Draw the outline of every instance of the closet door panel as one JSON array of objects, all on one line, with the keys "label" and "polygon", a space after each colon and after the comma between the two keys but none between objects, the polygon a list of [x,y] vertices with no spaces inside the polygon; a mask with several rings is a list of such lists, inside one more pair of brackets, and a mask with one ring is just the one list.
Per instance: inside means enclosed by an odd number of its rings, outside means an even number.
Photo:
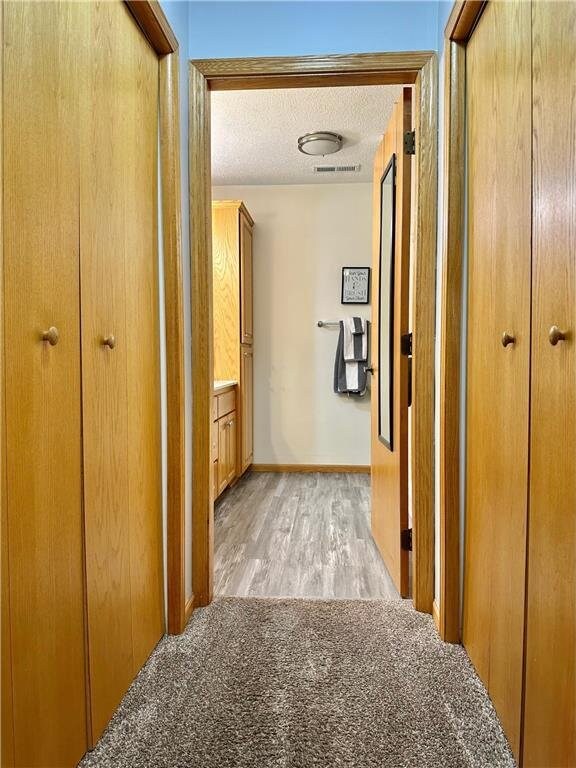
[{"label": "closet door panel", "polygon": [[124,149],[127,172],[122,178],[125,207],[124,233],[125,247],[126,335],[128,408],[128,483],[130,523],[132,626],[135,672],[143,665],[164,631],[161,506],[160,397],[157,222],[158,59],[145,38],[133,23],[131,33],[124,41],[122,66],[125,75],[133,85],[123,96],[123,119],[129,126],[131,137]]},{"label": "closet door panel", "polygon": [[[534,155],[532,385],[530,500],[527,606],[524,759],[525,768],[576,765],[576,473],[574,465],[576,453],[576,57],[576,3],[547,3],[533,2],[533,117]],[[554,324],[568,336],[554,345],[550,344],[549,331]]]},{"label": "closet door panel", "polygon": [[[516,757],[520,753],[528,464],[529,369],[530,361],[531,170],[531,31],[530,4],[519,0],[488,3],[467,46],[468,198],[468,282],[466,523],[463,642],[495,705]],[[508,333],[516,340],[504,347],[502,334]]]},{"label": "closet door panel", "polygon": [[[125,295],[128,209],[125,185],[134,172],[132,150],[136,131],[132,121],[127,118],[125,100],[129,98],[131,82],[123,59],[132,21],[122,3],[90,3],[85,37],[82,94],[81,252],[84,483],[86,546],[87,602],[92,728],[93,742],[98,738],[132,680],[134,671],[131,606],[128,429],[126,299]],[[103,343],[110,336],[114,337],[114,348]]]},{"label": "closet door panel", "polygon": [[[74,766],[86,749],[83,544],[82,537],[79,301],[78,180],[79,176],[77,44],[85,11],[84,3],[3,3],[4,24],[3,57],[4,264],[6,455],[6,564],[9,569],[8,599],[10,603],[15,765],[31,767]],[[54,346],[40,339],[42,332],[55,325],[60,336]]]}]

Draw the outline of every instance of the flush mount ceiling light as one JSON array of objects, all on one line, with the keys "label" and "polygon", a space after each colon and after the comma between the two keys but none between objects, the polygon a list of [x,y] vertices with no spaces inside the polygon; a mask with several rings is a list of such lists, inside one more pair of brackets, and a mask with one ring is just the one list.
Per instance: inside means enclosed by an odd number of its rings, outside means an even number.
[{"label": "flush mount ceiling light", "polygon": [[326,155],[334,153],[340,150],[342,146],[342,136],[333,132],[325,131],[318,131],[306,134],[298,139],[298,148],[300,152],[309,155]]}]

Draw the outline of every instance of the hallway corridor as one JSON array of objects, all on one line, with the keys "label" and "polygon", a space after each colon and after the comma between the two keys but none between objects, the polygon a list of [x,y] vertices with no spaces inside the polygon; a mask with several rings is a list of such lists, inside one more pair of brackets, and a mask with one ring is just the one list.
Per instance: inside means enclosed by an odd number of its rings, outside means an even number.
[{"label": "hallway corridor", "polygon": [[492,706],[462,647],[444,644],[439,639],[430,616],[416,613],[407,601],[391,600],[328,601],[219,598],[210,607],[196,611],[184,635],[163,639],[135,681],[95,750],[82,761],[80,768],[313,768],[416,768],[513,768],[514,762]]}]

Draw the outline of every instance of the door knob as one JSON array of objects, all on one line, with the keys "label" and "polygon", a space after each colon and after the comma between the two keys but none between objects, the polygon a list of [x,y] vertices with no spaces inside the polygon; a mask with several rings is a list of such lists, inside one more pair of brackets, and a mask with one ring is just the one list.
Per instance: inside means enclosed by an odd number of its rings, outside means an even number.
[{"label": "door knob", "polygon": [[501,342],[503,346],[504,347],[515,344],[516,340],[515,336],[512,335],[507,332],[504,332],[502,336]]},{"label": "door knob", "polygon": [[56,327],[52,326],[47,330],[42,332],[41,337],[43,341],[47,341],[51,346],[55,346],[59,340],[59,333]]},{"label": "door knob", "polygon": [[373,366],[369,366],[365,367],[365,373],[369,373],[372,375],[374,374],[374,370]]},{"label": "door knob", "polygon": [[550,329],[549,334],[549,340],[551,345],[556,346],[559,341],[565,341],[568,337],[568,333],[560,330],[557,325],[553,325]]},{"label": "door knob", "polygon": [[107,346],[111,349],[115,349],[114,348],[116,344],[115,336],[111,334],[111,335],[108,336],[104,338],[102,342],[103,346]]}]

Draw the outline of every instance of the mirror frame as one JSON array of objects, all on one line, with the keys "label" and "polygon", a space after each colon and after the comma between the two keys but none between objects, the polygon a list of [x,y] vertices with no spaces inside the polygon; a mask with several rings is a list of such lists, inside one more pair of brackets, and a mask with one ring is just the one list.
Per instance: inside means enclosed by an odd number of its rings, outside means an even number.
[{"label": "mirror frame", "polygon": [[[378,438],[392,453],[393,449],[394,415],[393,409],[394,403],[394,318],[395,258],[396,202],[396,155],[393,153],[380,179],[379,244],[378,304]],[[382,208],[384,186],[390,174],[392,191],[390,249],[388,266],[390,274],[390,290],[388,298],[382,296],[383,242],[383,231]],[[382,393],[383,369],[382,348],[383,336],[382,332],[383,306],[383,300],[388,300],[389,329],[388,340],[388,380],[389,394],[388,401],[389,423],[389,435],[382,435]]]}]

